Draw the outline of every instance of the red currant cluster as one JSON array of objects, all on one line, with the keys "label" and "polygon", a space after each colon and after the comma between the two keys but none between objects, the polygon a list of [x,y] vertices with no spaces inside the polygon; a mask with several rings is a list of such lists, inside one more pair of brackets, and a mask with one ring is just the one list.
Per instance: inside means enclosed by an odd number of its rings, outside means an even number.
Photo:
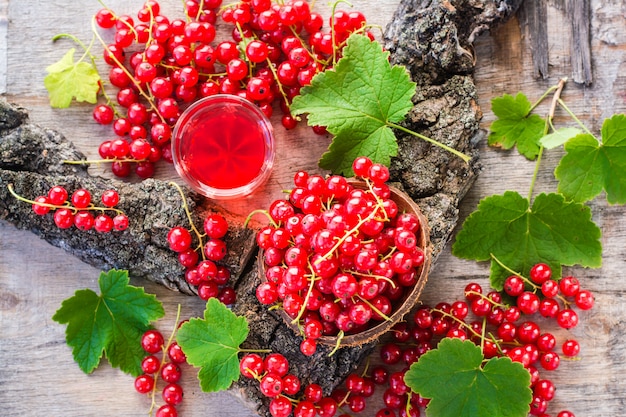
[{"label": "red currant cluster", "polygon": [[[338,407],[337,403],[332,397],[325,397],[321,386],[314,383],[309,384],[303,387],[298,377],[290,373],[288,360],[282,355],[278,353],[270,353],[264,358],[255,353],[244,355],[240,362],[240,371],[245,378],[256,379],[259,383],[260,391],[267,397],[272,398],[269,405],[269,411],[273,417],[287,417],[293,413],[293,417],[314,417],[318,415],[322,417],[331,417],[336,414]],[[302,394],[299,399],[294,396]]]},{"label": "red currant cluster", "polygon": [[[351,373],[344,382],[344,386],[334,390],[331,396],[337,403],[339,407],[348,407],[351,412],[359,413],[366,408],[368,398],[372,397],[378,387],[386,387],[382,398],[385,404],[385,408],[381,408],[376,412],[376,417],[420,417],[420,407],[425,407],[429,401],[414,393],[410,393],[410,390],[404,382],[404,371],[391,371],[383,366],[376,366],[369,370],[365,370],[362,374],[356,373]],[[343,414],[339,417],[349,416],[349,414]]]},{"label": "red currant cluster", "polygon": [[[559,366],[561,357],[557,351],[557,338],[552,332],[544,331],[532,316],[537,313],[546,318],[554,318],[560,328],[570,329],[578,323],[578,316],[571,306],[573,302],[580,309],[587,310],[593,306],[593,296],[588,290],[581,290],[577,279],[571,276],[562,278],[558,283],[551,279],[551,270],[546,264],[538,263],[531,269],[530,278],[513,275],[506,280],[504,293],[515,298],[512,306],[505,305],[502,292],[492,291],[485,294],[478,283],[469,283],[465,289],[465,299],[449,303],[442,302],[433,307],[423,306],[416,310],[411,321],[396,324],[390,333],[390,340],[380,348],[380,358],[387,367],[401,367],[400,374],[392,374],[384,368],[374,368],[371,375],[377,383],[384,380],[385,373],[389,374],[389,386],[383,394],[384,407],[379,416],[394,416],[409,404],[413,407],[423,407],[427,402],[406,388],[403,382],[404,372],[425,353],[436,346],[437,340],[448,337],[474,341],[482,347],[485,358],[508,356],[511,360],[521,363],[530,373],[533,398],[529,408],[532,416],[549,417],[546,413],[548,404],[555,396],[555,385],[551,380],[540,375],[540,370],[553,371]],[[562,355],[569,358],[576,357],[580,351],[580,345],[575,339],[569,338],[560,343]],[[547,281],[556,284],[557,292],[542,293],[542,299],[536,293]],[[570,411],[561,411],[558,417],[574,417]],[[560,288],[562,306],[555,299]],[[413,415],[420,416],[417,410]]]},{"label": "red currant cluster", "polygon": [[406,397],[409,391],[403,380],[404,372],[389,372],[386,367],[378,366],[363,374],[354,372],[347,376],[342,387],[338,387],[326,397],[320,384],[312,383],[302,386],[298,377],[290,373],[288,360],[280,353],[271,353],[264,358],[255,353],[244,355],[240,362],[240,371],[244,377],[258,380],[261,393],[271,399],[269,405],[270,414],[274,417],[286,417],[290,415],[297,417],[334,417],[339,411],[339,417],[349,417],[350,414],[342,413],[343,407],[356,414],[365,410],[367,398],[373,397],[377,386],[386,384],[390,386],[384,394],[385,402],[394,408],[386,407],[377,412],[377,417],[396,417],[396,408],[400,417],[419,417],[420,410],[417,406],[424,407],[429,401],[414,394],[410,400],[418,405],[407,412],[406,400],[402,401],[402,396]]},{"label": "red currant cluster", "polygon": [[311,355],[316,351],[317,339],[323,336],[354,334],[386,320],[405,296],[415,285],[419,276],[418,269],[423,265],[425,257],[417,236],[421,220],[413,213],[400,213],[387,184],[389,173],[386,167],[362,156],[353,162],[354,173],[363,180],[364,188],[356,188],[346,178],[334,175],[326,178],[301,171],[296,173],[294,179],[295,188],[290,192],[288,200],[276,200],[269,208],[271,223],[257,233],[257,242],[262,250],[265,275],[256,292],[259,302],[268,305],[278,303],[293,322],[298,324],[304,337],[301,347],[302,354]]},{"label": "red currant cluster", "polygon": [[[101,200],[104,207],[98,207],[92,204],[92,197],[90,192],[83,188],[75,190],[70,197],[68,191],[62,186],[57,185],[50,188],[47,195],[40,196],[33,200],[29,200],[16,194],[10,189],[14,196],[20,200],[32,204],[32,208],[35,214],[43,216],[52,211],[55,224],[61,229],[67,229],[73,226],[81,230],[87,230],[94,229],[99,232],[105,233],[114,230],[122,231],[128,228],[129,218],[120,210],[115,208],[119,201],[119,194],[114,190],[107,190],[102,193]],[[112,217],[106,211],[113,211],[116,215]],[[101,213],[94,216],[93,211]]]},{"label": "red currant cluster", "polygon": [[[116,105],[111,99],[94,107],[93,116],[98,123],[111,124],[118,138],[103,142],[98,150],[102,158],[112,160],[112,173],[123,178],[131,174],[133,162],[136,174],[143,178],[153,176],[155,162],[161,159],[171,162],[170,140],[173,128],[183,107],[200,98],[220,93],[238,95],[256,103],[268,117],[273,113],[273,102],[279,100],[283,113],[282,124],[287,128],[294,128],[297,122],[290,114],[288,105],[303,85],[307,85],[315,74],[333,65],[347,37],[355,31],[365,31],[366,18],[359,11],[336,11],[330,20],[330,30],[323,31],[324,20],[320,14],[311,11],[307,0],[274,1],[270,0],[244,0],[221,7],[222,0],[185,0],[185,19],[170,19],[161,14],[160,6],[156,0],[147,0],[134,18],[129,15],[118,15],[107,9],[98,10],[94,20],[100,28],[115,30],[113,43],[104,46],[104,59],[110,66],[108,79],[117,90]],[[231,40],[215,41],[218,16],[224,23],[233,25]],[[124,115],[118,106],[126,110]]]},{"label": "red currant cluster", "polygon": [[504,290],[506,294],[517,298],[518,307],[524,314],[532,314],[536,312],[547,318],[555,318],[559,326],[566,329],[570,329],[576,326],[578,322],[578,313],[571,308],[573,304],[581,310],[590,310],[594,304],[593,294],[588,290],[582,289],[577,278],[570,276],[563,277],[558,281],[552,279],[552,272],[548,265],[541,263],[536,265],[531,269],[529,279],[516,275],[509,276],[504,283]]},{"label": "red currant cluster", "polygon": [[181,365],[186,363],[186,357],[177,342],[171,342],[166,345],[162,334],[156,330],[147,330],[142,337],[141,344],[148,355],[143,359],[141,366],[144,373],[136,378],[134,383],[136,391],[143,394],[150,394],[155,405],[155,394],[159,377],[166,384],[162,390],[162,398],[165,403],[157,409],[155,417],[178,417],[177,407],[183,400],[183,390],[179,383],[182,375]]},{"label": "red currant cluster", "polygon": [[[216,297],[226,305],[234,304],[236,297],[234,289],[228,285],[230,277],[230,271],[224,266],[217,263],[225,257],[227,252],[226,244],[223,238],[228,230],[228,224],[225,218],[219,213],[209,213],[204,220],[204,234],[201,234],[193,224],[191,230],[181,226],[174,227],[168,233],[167,239],[170,249],[178,253],[178,259],[181,265],[186,268],[185,279],[191,285],[197,287],[198,296],[204,300]],[[192,231],[197,235],[197,246],[193,246],[194,242]]]}]

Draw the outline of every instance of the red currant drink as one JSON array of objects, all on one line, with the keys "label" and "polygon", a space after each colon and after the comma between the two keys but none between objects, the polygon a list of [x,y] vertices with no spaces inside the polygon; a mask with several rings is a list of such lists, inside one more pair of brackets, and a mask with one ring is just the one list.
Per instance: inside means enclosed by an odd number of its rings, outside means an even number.
[{"label": "red currant drink", "polygon": [[180,117],[175,128],[172,143],[172,151],[175,167],[180,176],[199,193],[211,198],[225,199],[243,197],[250,194],[266,181],[269,176],[273,165],[274,155],[273,126],[259,108],[249,101],[234,95],[219,94],[202,99],[190,106]]}]

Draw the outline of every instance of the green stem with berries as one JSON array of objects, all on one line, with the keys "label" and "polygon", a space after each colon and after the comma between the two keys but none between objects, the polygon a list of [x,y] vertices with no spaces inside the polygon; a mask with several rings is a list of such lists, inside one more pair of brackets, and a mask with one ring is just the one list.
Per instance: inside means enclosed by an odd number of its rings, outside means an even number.
[{"label": "green stem with berries", "polygon": [[12,196],[18,200],[29,204],[43,207],[47,207],[51,209],[70,209],[74,213],[81,211],[98,211],[102,212],[109,211],[113,211],[118,214],[123,214],[122,210],[111,207],[101,207],[91,204],[87,207],[81,208],[77,208],[68,203],[63,205],[57,205],[49,203],[42,202],[38,202],[21,196],[14,191],[13,184],[7,184],[7,188],[9,192]]}]

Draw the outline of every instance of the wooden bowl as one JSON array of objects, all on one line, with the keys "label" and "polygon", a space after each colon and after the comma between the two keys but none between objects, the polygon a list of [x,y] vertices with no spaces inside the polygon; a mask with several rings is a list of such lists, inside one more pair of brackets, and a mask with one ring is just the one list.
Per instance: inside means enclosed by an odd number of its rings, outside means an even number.
[{"label": "wooden bowl", "polygon": [[[318,343],[331,346],[358,346],[374,341],[391,329],[394,325],[403,320],[404,316],[415,306],[426,283],[431,261],[432,248],[430,242],[430,231],[426,217],[422,213],[419,207],[407,194],[396,188],[390,186],[391,198],[398,206],[398,213],[410,212],[416,215],[420,222],[420,229],[416,235],[418,239],[417,246],[424,251],[424,262],[416,269],[417,279],[414,287],[405,289],[403,296],[398,300],[392,302],[393,308],[392,313],[387,320],[379,321],[369,321],[373,325],[365,330],[344,335],[338,343],[338,336],[323,336],[317,339]],[[292,329],[296,334],[301,334],[299,327],[287,313],[281,308],[278,312],[286,325]],[[261,281],[266,281],[266,266],[263,260],[264,251],[260,248],[257,265]],[[350,179],[348,181],[354,188],[367,189],[367,185],[362,180]]]}]

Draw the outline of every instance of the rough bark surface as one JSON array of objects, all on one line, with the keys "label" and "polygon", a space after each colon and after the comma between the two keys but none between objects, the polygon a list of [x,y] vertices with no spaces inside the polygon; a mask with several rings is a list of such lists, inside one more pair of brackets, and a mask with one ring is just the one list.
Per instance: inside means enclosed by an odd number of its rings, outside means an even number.
[{"label": "rough bark surface", "polygon": [[473,157],[469,164],[441,148],[398,132],[399,152],[391,166],[392,179],[399,182],[404,189],[418,204],[429,221],[433,251],[433,263],[449,239],[458,221],[459,204],[479,173],[478,146],[483,134],[478,127],[482,114],[477,102],[477,91],[473,80],[474,58],[472,54],[472,41],[481,33],[504,21],[517,10],[522,0],[500,1],[447,1],[407,0],[401,2],[385,34],[385,48],[390,51],[392,63],[406,66],[417,85],[417,92],[413,98],[414,106],[405,122],[405,126]]},{"label": "rough bark surface", "polygon": [[[65,164],[63,160],[78,160],[86,158],[62,134],[30,123],[24,110],[0,99],[0,218],[9,222],[22,229],[28,229],[55,246],[60,247],[89,264],[103,270],[114,268],[127,269],[132,276],[145,278],[186,294],[195,294],[195,289],[188,285],[184,278],[184,271],[173,252],[168,247],[166,236],[171,228],[178,225],[189,226],[189,222],[183,206],[182,198],[177,188],[163,181],[150,179],[136,184],[90,176],[85,166]],[[45,195],[53,185],[62,185],[70,192],[79,188],[87,188],[96,199],[107,189],[116,189],[121,196],[118,206],[130,219],[129,228],[122,232],[99,233],[94,230],[78,231],[73,228],[63,230],[55,226],[50,214],[43,216],[36,215],[29,205],[14,198],[6,187],[11,184],[18,195],[32,200],[41,195]],[[195,223],[201,228],[203,216],[206,212],[220,210],[233,224],[226,237],[229,252],[224,261],[235,278],[239,276],[255,251],[253,230],[241,227],[241,219],[236,219],[189,191],[185,191],[187,204],[193,209]]]},{"label": "rough bark surface", "polygon": [[[88,176],[85,168],[61,164],[66,159],[84,158],[62,135],[31,125],[25,111],[0,101],[0,218],[38,234],[48,241],[100,268],[122,268],[188,294],[195,292],[183,281],[181,268],[167,246],[165,236],[172,226],[187,223],[179,192],[169,184],[156,180],[147,180],[139,184],[130,184]],[[473,156],[469,164],[440,149],[415,138],[399,135],[400,152],[392,162],[392,179],[416,201],[429,221],[434,260],[449,239],[458,219],[458,206],[479,172],[478,153],[480,110],[476,102],[476,91],[472,78],[474,63],[470,44],[478,34],[505,19],[516,9],[521,1],[403,1],[385,35],[385,47],[391,51],[393,62],[407,67],[418,86],[414,99],[415,105],[406,122],[406,126]],[[248,319],[251,331],[244,347],[269,348],[286,356],[303,383],[316,382],[329,394],[372,350],[373,344],[341,349],[332,356],[327,356],[331,348],[320,346],[316,354],[306,359],[299,351],[300,339],[273,313],[257,302],[254,293],[259,278],[255,268],[249,267],[255,250],[251,232],[240,227],[229,232],[229,263],[239,298],[233,310]],[[17,201],[7,193],[6,186],[13,183],[17,193],[33,198],[46,192],[51,185],[60,184],[72,189],[80,186],[93,190],[116,188],[122,197],[119,207],[127,213],[131,221],[130,229],[117,235],[59,230],[47,219],[34,215],[29,205]],[[259,393],[257,383],[240,379],[231,390],[260,415],[269,417],[268,400]],[[187,191],[188,200],[200,220],[202,210],[218,209]]]}]

